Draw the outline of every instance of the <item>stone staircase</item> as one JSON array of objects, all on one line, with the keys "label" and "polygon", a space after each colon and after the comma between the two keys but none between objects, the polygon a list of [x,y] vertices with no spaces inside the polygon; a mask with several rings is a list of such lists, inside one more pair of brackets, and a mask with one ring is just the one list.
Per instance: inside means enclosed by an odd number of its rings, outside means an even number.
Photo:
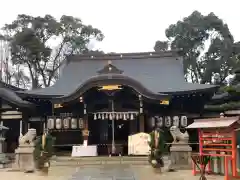
[{"label": "stone staircase", "polygon": [[[148,158],[147,156],[116,156],[110,157],[106,156],[88,157],[73,157],[59,156],[57,157],[53,157],[51,163],[52,166],[74,166],[93,165],[99,165],[116,164],[137,165],[149,165]],[[168,156],[164,157],[164,161],[165,165],[168,165],[169,163]]]}]

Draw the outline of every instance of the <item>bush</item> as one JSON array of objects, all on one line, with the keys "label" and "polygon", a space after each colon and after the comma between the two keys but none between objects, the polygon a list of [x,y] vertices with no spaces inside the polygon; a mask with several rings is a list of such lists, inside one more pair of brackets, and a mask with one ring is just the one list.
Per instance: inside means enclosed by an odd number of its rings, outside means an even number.
[{"label": "bush", "polygon": [[34,158],[36,163],[37,169],[41,169],[43,168],[45,163],[49,163],[49,161],[53,154],[53,147],[55,139],[54,137],[49,134],[48,134],[46,135],[45,135],[37,137],[36,142],[35,148],[34,151]]}]

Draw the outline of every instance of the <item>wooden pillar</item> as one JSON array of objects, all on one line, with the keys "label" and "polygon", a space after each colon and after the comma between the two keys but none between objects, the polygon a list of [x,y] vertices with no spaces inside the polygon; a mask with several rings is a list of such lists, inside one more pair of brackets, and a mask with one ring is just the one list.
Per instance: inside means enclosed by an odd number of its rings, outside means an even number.
[{"label": "wooden pillar", "polygon": [[139,119],[139,131],[141,132],[145,132],[145,127],[144,114],[140,114]]},{"label": "wooden pillar", "polygon": [[84,104],[84,119],[83,117],[84,123],[83,138],[84,141],[88,141],[89,134],[88,123],[88,117],[86,108],[87,108],[86,104]]},{"label": "wooden pillar", "polygon": [[143,105],[143,100],[141,95],[139,95],[139,109],[140,107],[139,111],[140,115],[139,116],[139,130],[140,132],[144,132],[145,130],[144,126],[145,124],[144,120]]},{"label": "wooden pillar", "polygon": [[29,116],[27,112],[26,111],[22,111],[22,119],[20,123],[20,134],[24,135],[25,134],[26,134],[29,128]]}]

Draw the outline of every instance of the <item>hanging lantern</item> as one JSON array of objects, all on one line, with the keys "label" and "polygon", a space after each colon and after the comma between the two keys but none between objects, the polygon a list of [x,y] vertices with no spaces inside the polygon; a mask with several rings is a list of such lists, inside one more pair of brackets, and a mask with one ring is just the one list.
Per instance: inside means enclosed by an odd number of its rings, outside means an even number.
[{"label": "hanging lantern", "polygon": [[123,120],[127,120],[126,114],[123,115]]},{"label": "hanging lantern", "polygon": [[64,118],[63,121],[63,127],[66,129],[70,128],[69,127],[69,120],[72,118],[68,117],[66,118]]},{"label": "hanging lantern", "polygon": [[130,117],[129,118],[129,113],[126,113],[126,119],[127,121]]},{"label": "hanging lantern", "polygon": [[95,112],[94,115],[94,120],[97,120],[97,116]]},{"label": "hanging lantern", "polygon": [[62,120],[59,118],[57,118],[56,121],[56,129],[61,129],[62,127]]},{"label": "hanging lantern", "polygon": [[71,127],[72,129],[76,129],[77,127],[77,119],[76,118],[72,118],[71,121]]},{"label": "hanging lantern", "polygon": [[156,119],[157,122],[156,123],[157,127],[162,127],[163,125],[163,117],[161,117],[157,116]]},{"label": "hanging lantern", "polygon": [[113,120],[112,115],[113,114],[109,114],[109,119],[112,120]]},{"label": "hanging lantern", "polygon": [[179,117],[178,116],[174,116],[173,119],[173,126],[179,127]]},{"label": "hanging lantern", "polygon": [[101,119],[104,120],[105,118],[105,117],[103,113],[102,112]]},{"label": "hanging lantern", "polygon": [[186,127],[188,125],[188,121],[187,116],[181,116],[181,125],[182,127]]},{"label": "hanging lantern", "polygon": [[98,118],[96,119],[101,119],[101,115],[102,114],[98,113]]},{"label": "hanging lantern", "polygon": [[130,120],[134,120],[134,115],[133,112],[130,116]]},{"label": "hanging lantern", "polygon": [[171,127],[171,120],[170,116],[166,116],[165,119],[165,126],[167,127]]},{"label": "hanging lantern", "polygon": [[84,122],[82,118],[79,118],[79,128],[82,129],[83,129],[84,125]]},{"label": "hanging lantern", "polygon": [[120,119],[119,118],[119,114],[117,112],[116,114],[116,120]]},{"label": "hanging lantern", "polygon": [[49,129],[53,129],[54,127],[54,120],[55,119],[51,118],[49,120],[48,118],[47,125],[48,130]]}]

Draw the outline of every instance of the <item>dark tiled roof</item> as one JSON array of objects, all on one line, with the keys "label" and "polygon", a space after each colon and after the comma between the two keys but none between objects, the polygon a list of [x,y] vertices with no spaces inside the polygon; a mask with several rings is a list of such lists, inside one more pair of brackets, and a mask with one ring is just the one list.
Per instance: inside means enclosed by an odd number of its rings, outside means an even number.
[{"label": "dark tiled roof", "polygon": [[10,89],[6,88],[0,88],[0,97],[4,100],[19,107],[31,107],[34,105],[29,102],[22,100],[15,92]]},{"label": "dark tiled roof", "polygon": [[135,80],[142,84],[145,88],[152,92],[156,94],[163,93],[169,94],[176,93],[187,93],[195,91],[215,90],[216,86],[204,84],[195,84],[187,83],[184,78],[183,68],[183,64],[181,59],[177,53],[170,51],[171,52],[149,53],[136,53],[105,55],[100,55],[95,57],[83,55],[70,57],[66,66],[63,70],[62,74],[58,81],[51,87],[29,91],[21,92],[18,93],[41,96],[41,95],[58,96],[67,96],[76,91],[79,87],[90,79],[94,77],[99,76],[99,72],[105,68],[108,64],[108,60],[112,60],[111,64],[119,70],[118,72],[124,76]]},{"label": "dark tiled roof", "polygon": [[14,91],[24,91],[25,89],[20,88],[6,83],[2,81],[0,81],[0,88],[3,87],[1,88],[6,88],[11,90]]}]

